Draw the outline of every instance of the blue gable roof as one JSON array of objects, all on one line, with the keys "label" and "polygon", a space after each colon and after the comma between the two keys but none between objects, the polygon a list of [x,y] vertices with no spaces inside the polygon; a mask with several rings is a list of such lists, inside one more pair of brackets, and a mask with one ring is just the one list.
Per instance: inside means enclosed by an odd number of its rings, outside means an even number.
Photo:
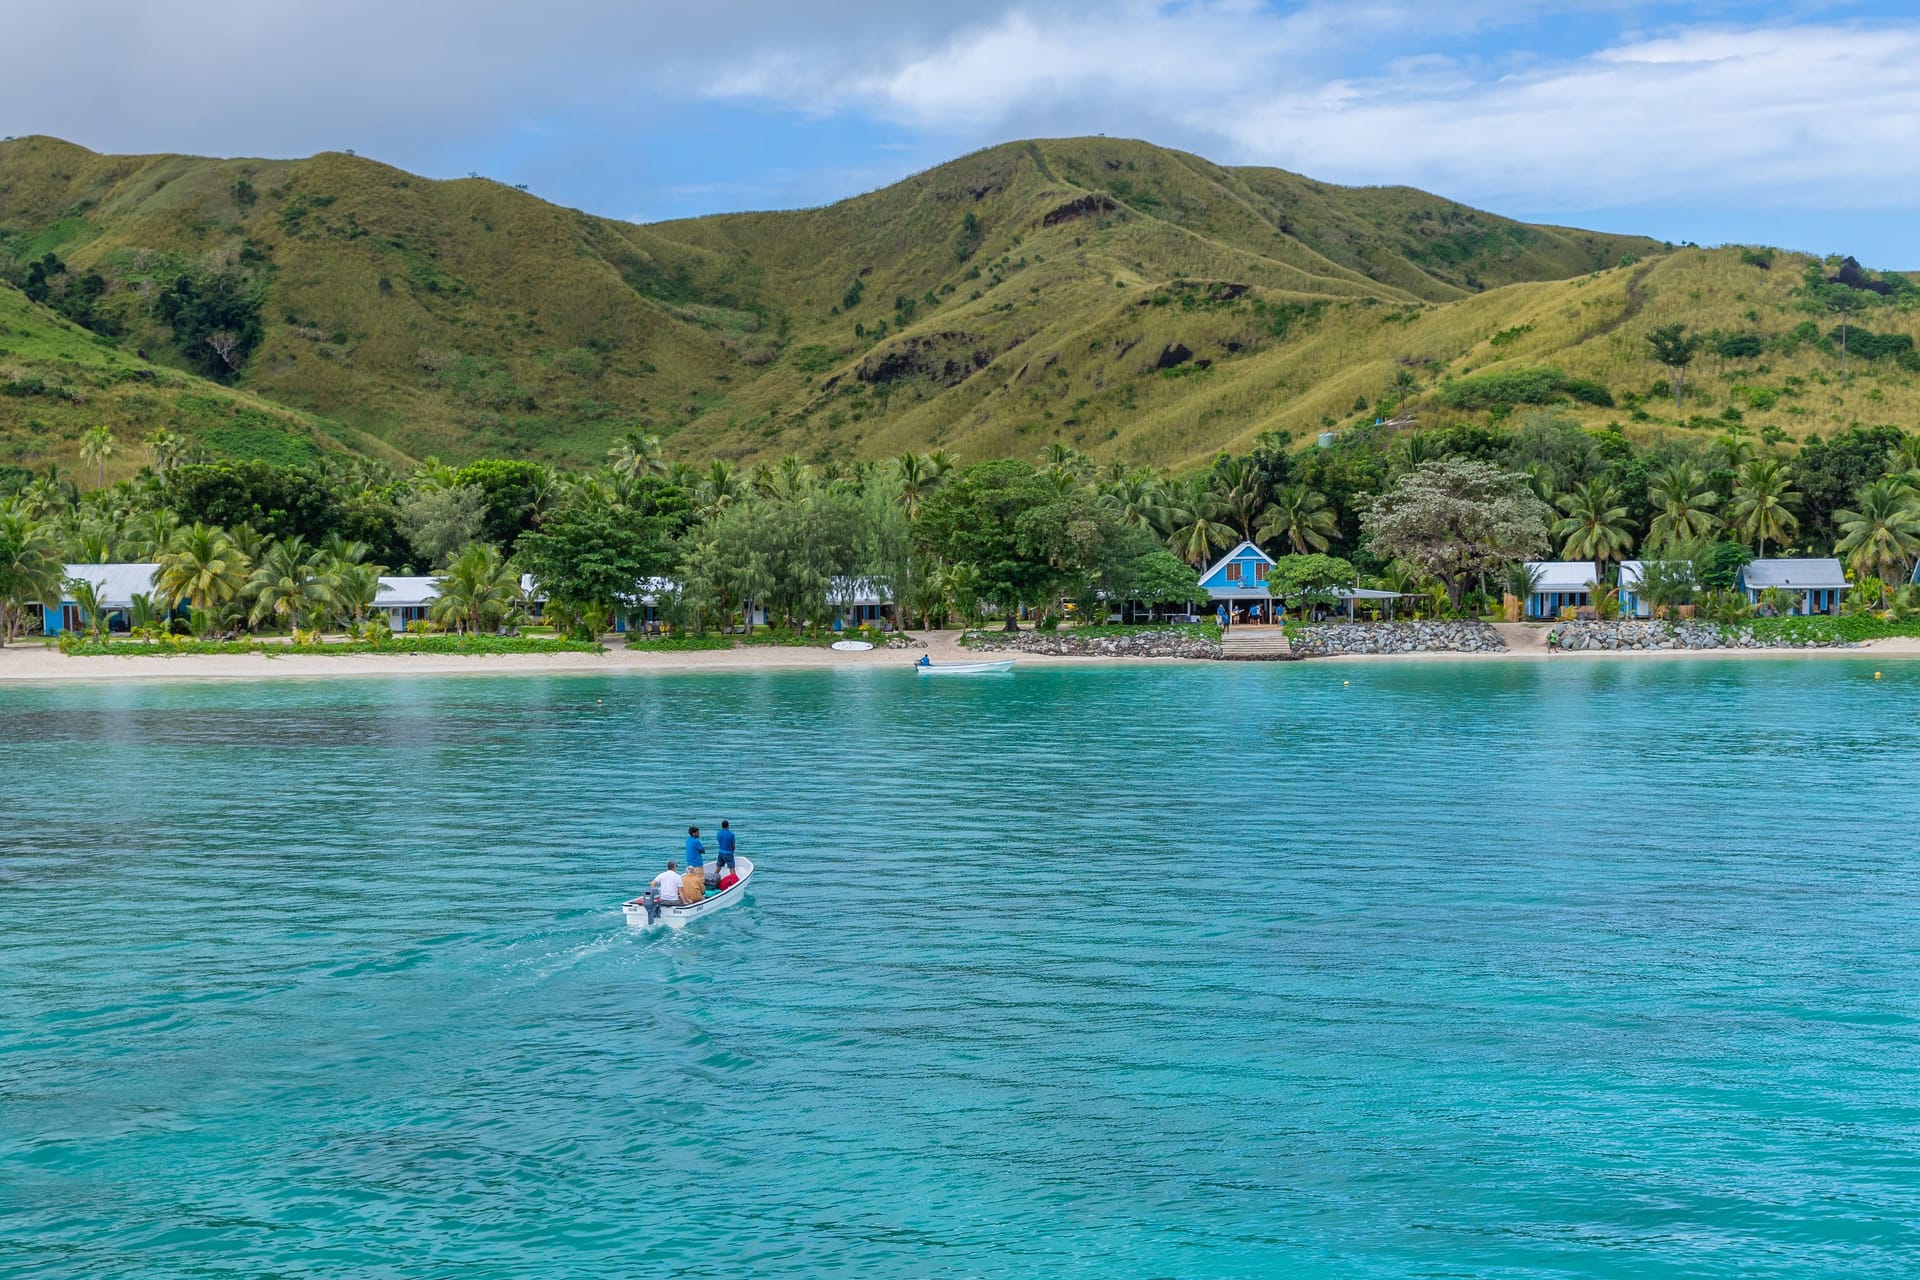
[{"label": "blue gable roof", "polygon": [[[1248,540],[1239,544],[1202,573],[1200,583],[1201,589],[1211,591],[1243,591],[1249,595],[1264,595],[1266,571],[1276,562]],[[1229,577],[1230,567],[1237,568],[1238,572]]]}]

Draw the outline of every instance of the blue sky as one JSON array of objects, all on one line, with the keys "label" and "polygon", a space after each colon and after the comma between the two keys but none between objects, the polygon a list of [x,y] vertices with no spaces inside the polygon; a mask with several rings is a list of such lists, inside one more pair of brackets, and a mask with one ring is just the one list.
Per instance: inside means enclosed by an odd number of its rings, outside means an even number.
[{"label": "blue sky", "polygon": [[226,11],[218,22],[181,0],[69,0],[10,18],[15,47],[36,50],[0,80],[0,134],[53,133],[101,150],[288,156],[346,147],[434,177],[479,172],[596,213],[639,220],[823,203],[873,188],[978,147],[1021,137],[1097,133],[1141,137],[1231,164],[1271,164],[1339,183],[1409,183],[1509,215],[1705,243],[1756,241],[1857,256],[1871,265],[1920,269],[1920,6],[1873,0],[1775,4],[1609,0],[1052,0],[889,1],[710,0],[700,5],[577,0],[349,0]]}]

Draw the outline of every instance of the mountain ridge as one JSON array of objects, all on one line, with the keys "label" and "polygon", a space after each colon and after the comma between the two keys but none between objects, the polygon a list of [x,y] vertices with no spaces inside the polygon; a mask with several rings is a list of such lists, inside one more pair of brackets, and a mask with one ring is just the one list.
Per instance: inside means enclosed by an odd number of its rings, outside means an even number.
[{"label": "mountain ridge", "polygon": [[[323,425],[318,440],[372,440],[397,456],[596,458],[626,430],[660,435],[670,456],[756,460],[793,453],[824,462],[940,445],[973,456],[1036,454],[1053,442],[1135,460],[1179,465],[1271,430],[1296,439],[1380,404],[1384,392],[1523,361],[1567,363],[1567,375],[1645,386],[1655,373],[1635,346],[1640,325],[1665,318],[1676,295],[1715,295],[1736,264],[1728,251],[1677,251],[1649,239],[1516,222],[1407,187],[1339,187],[1275,169],[1227,166],[1132,139],[1031,139],[981,150],[877,190],[813,209],[736,213],[636,225],[565,208],[487,179],[432,180],[340,151],[297,160],[104,156],[52,138],[0,142],[0,279],[16,286],[51,252],[61,270],[38,285],[46,303],[164,364],[215,378]],[[0,456],[31,463],[72,445],[67,423],[30,440],[31,397],[0,400]],[[1749,273],[1774,312],[1792,310],[1781,274]]]}]

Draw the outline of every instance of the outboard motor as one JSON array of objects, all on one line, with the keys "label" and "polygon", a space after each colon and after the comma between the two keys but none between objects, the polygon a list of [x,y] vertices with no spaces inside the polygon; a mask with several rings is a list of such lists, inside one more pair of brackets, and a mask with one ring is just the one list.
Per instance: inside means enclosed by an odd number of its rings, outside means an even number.
[{"label": "outboard motor", "polygon": [[650,887],[643,897],[643,902],[647,915],[647,920],[650,925],[658,922],[661,909],[661,898],[658,890]]}]

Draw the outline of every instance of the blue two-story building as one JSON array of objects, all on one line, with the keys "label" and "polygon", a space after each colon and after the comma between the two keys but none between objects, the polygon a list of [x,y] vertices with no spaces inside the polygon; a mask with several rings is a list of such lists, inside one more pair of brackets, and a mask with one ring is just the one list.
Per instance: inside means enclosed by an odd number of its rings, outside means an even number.
[{"label": "blue two-story building", "polygon": [[1243,541],[1202,572],[1199,584],[1216,611],[1224,610],[1229,619],[1272,620],[1274,602],[1268,590],[1268,580],[1275,561],[1251,541]]}]

